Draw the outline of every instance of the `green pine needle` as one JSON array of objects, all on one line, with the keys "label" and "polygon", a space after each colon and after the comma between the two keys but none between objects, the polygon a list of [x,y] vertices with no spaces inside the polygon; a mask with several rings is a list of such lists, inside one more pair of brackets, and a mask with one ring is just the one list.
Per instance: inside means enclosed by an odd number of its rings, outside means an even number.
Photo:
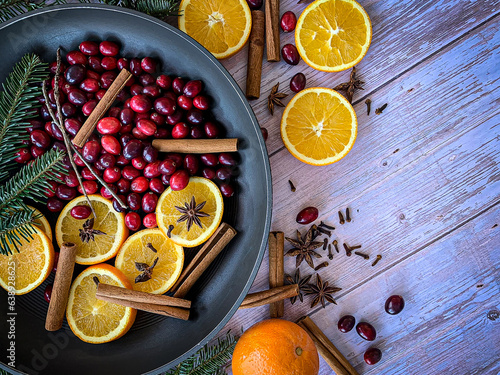
[{"label": "green pine needle", "polygon": [[165,374],[166,375],[221,375],[226,374],[225,367],[231,359],[237,340],[235,337],[228,332],[225,338],[219,338],[216,344],[210,346],[206,345],[192,356]]},{"label": "green pine needle", "polygon": [[[65,0],[55,0],[49,3],[45,0],[37,1],[36,2],[27,0],[0,0],[0,23],[7,21],[12,18],[19,15],[33,10],[38,9],[45,7],[49,5],[56,5],[65,4],[68,2]],[[82,1],[83,2],[91,2],[87,0]]]},{"label": "green pine needle", "polygon": [[15,152],[23,146],[21,142],[29,137],[26,128],[28,119],[34,117],[32,110],[40,105],[36,97],[42,94],[40,83],[47,78],[47,65],[41,61],[39,57],[33,54],[29,54],[24,56],[19,63],[15,65],[12,71],[2,86],[3,90],[0,94],[0,181],[5,180],[9,175],[9,171],[15,168],[16,164],[13,160]]}]

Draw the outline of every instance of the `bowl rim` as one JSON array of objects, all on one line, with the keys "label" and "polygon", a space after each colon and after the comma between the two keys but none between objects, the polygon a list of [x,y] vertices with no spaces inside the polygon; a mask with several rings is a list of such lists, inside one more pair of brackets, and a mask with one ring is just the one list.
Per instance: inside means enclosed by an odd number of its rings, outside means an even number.
[{"label": "bowl rim", "polygon": [[[264,223],[264,234],[259,245],[259,251],[248,280],[234,304],[223,318],[199,343],[182,355],[171,361],[157,368],[144,373],[144,375],[152,375],[171,369],[192,355],[213,339],[222,329],[236,312],[247,294],[255,279],[263,258],[267,245],[267,239],[271,225],[273,201],[272,190],[272,178],[269,158],[264,140],[260,130],[260,126],[253,110],[238,84],[227,70],[211,53],[195,40],[177,28],[161,20],[138,11],[127,8],[111,5],[95,3],[75,3],[71,4],[54,5],[24,13],[0,24],[0,32],[16,23],[21,22],[41,14],[47,14],[66,10],[83,9],[92,9],[127,14],[151,22],[175,34],[201,52],[222,74],[233,88],[244,107],[253,125],[259,144],[260,151],[264,157],[266,204],[266,215]],[[9,366],[0,361],[0,368],[15,374],[26,374]]]}]

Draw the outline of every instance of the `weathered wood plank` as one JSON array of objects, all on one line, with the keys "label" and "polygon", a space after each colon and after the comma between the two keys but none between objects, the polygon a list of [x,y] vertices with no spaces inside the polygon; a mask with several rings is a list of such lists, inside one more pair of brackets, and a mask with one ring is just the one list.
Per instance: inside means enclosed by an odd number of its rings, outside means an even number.
[{"label": "weathered wood plank", "polygon": [[[500,3],[494,0],[482,1],[463,1],[457,0],[423,1],[408,0],[396,2],[392,0],[365,0],[360,2],[366,9],[371,18],[373,29],[373,37],[369,53],[358,66],[360,77],[366,82],[364,91],[355,95],[355,101],[378,88],[387,82],[438,51],[449,43],[496,14],[500,11]],[[267,96],[272,86],[279,81],[284,92],[291,94],[283,101],[287,103],[292,96],[288,86],[290,78],[298,72],[303,72],[307,78],[307,87],[333,87],[348,79],[349,72],[333,73],[328,74],[312,69],[302,61],[296,66],[291,66],[282,61],[275,63],[267,62],[264,57],[262,80],[261,98],[251,103],[260,124],[269,130],[269,138],[267,144],[270,155],[284,146],[278,132],[282,109],[276,110],[275,116],[270,116],[267,107]],[[221,62],[230,72],[244,91],[245,87],[247,52],[246,47],[236,55]],[[289,9],[299,15],[307,4],[297,4],[297,0],[283,0],[280,9],[282,14]],[[294,43],[294,33],[281,33],[281,44]],[[364,104],[356,107],[357,113],[364,112]],[[376,96],[374,105],[382,104]]]}]

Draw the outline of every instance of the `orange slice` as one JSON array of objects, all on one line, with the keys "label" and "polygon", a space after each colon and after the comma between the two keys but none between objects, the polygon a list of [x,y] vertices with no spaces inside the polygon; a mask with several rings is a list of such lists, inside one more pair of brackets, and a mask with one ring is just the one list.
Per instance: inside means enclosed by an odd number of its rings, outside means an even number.
[{"label": "orange slice", "polygon": [[315,69],[328,72],[335,72],[348,69],[356,65],[366,54],[371,43],[372,33],[371,21],[363,7],[353,0],[316,0],[307,7],[298,19],[295,32],[296,47],[303,60],[310,66]]},{"label": "orange slice", "polygon": [[[112,202],[99,195],[89,195],[92,204],[97,216],[96,218],[91,215],[87,220],[79,220],[72,217],[70,212],[73,207],[77,205],[87,205],[87,199],[83,196],[77,197],[68,203],[61,212],[58,218],[55,229],[56,239],[59,246],[66,242],[76,243],[77,249],[76,262],[80,264],[95,264],[103,262],[110,259],[115,256],[122,244],[128,236],[128,230],[125,225],[124,214],[116,212],[112,206]],[[85,222],[93,217],[94,221],[93,229],[98,230],[105,234],[95,234],[92,239],[85,243],[80,236],[80,229],[82,229]]]},{"label": "orange slice", "polygon": [[19,253],[13,245],[9,244],[11,255],[0,255],[0,284],[5,290],[10,291],[17,295],[25,294],[31,291],[40,285],[49,275],[53,266],[54,258],[54,251],[52,243],[42,230],[34,226],[34,233],[30,234],[33,238],[28,241],[20,238],[20,243],[18,247]]},{"label": "orange slice", "polygon": [[27,207],[28,207],[34,211],[34,216],[39,216],[37,217],[39,218],[34,221],[39,227],[42,231],[42,232],[46,234],[50,241],[52,242],[53,238],[52,230],[50,225],[48,221],[44,215],[37,209],[33,207],[28,205]]},{"label": "orange slice", "polygon": [[[175,244],[166,237],[160,229],[145,229],[134,234],[127,239],[121,248],[115,260],[115,266],[123,272],[135,290],[156,294],[162,294],[168,291],[177,280],[181,273],[184,260],[184,252],[182,247]],[[152,269],[151,276],[149,280],[141,282],[135,282],[137,277],[143,273],[137,269],[136,263],[140,263],[150,266],[155,265]]]},{"label": "orange slice", "polygon": [[201,44],[217,58],[221,59],[229,57],[241,50],[249,38],[252,23],[251,12],[246,0],[182,0],[180,5],[179,28]]},{"label": "orange slice", "polygon": [[131,308],[103,301],[96,298],[96,293],[97,287],[93,277],[98,277],[99,282],[129,289],[133,288],[123,273],[111,265],[105,264],[99,264],[87,268],[74,280],[70,292],[67,307],[66,315],[69,326],[75,335],[82,340],[89,343],[97,344],[109,342],[117,339],[123,336],[131,327],[135,320],[136,314],[136,310]]},{"label": "orange slice", "polygon": [[352,148],[356,139],[357,131],[357,120],[355,112],[351,104],[340,94],[332,89],[324,88],[308,88],[295,95],[285,108],[281,122],[281,137],[286,147],[294,157],[308,164],[315,165],[326,165],[331,164],[343,158]]},{"label": "orange slice", "polygon": [[[221,222],[224,206],[221,192],[215,183],[205,178],[199,177],[191,177],[189,183],[185,189],[178,191],[173,191],[170,187],[162,193],[158,202],[156,212],[157,222],[160,229],[166,234],[170,233],[170,239],[175,243],[182,246],[191,247],[198,246],[207,240],[215,231]],[[188,208],[192,205],[193,199],[195,208],[203,203],[203,207],[199,211],[202,215],[198,217],[199,221],[199,225],[194,222],[189,226],[190,219],[185,220],[183,210],[192,211]],[[169,226],[173,226],[173,230],[169,231]]]}]

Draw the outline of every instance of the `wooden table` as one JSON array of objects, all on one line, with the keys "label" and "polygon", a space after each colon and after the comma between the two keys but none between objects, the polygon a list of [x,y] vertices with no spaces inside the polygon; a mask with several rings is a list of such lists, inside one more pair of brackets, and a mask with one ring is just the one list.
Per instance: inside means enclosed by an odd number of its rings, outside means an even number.
[{"label": "wooden table", "polygon": [[[368,54],[357,67],[365,89],[353,95],[359,125],[356,143],[347,157],[331,166],[313,167],[296,160],[284,147],[279,134],[280,107],[272,118],[266,108],[267,94],[277,81],[289,95],[289,79],[299,71],[307,76],[307,86],[333,87],[348,80],[350,71],[329,74],[313,70],[302,61],[296,66],[264,61],[261,97],[251,103],[261,125],[270,132],[267,144],[272,170],[274,198],[272,230],[279,230],[291,237],[297,228],[295,217],[299,209],[311,205],[319,207],[320,219],[335,225],[334,237],[341,243],[362,244],[362,250],[370,255],[369,262],[357,256],[346,257],[344,252],[335,255],[329,266],[319,271],[322,278],[343,289],[335,295],[338,305],[309,308],[310,298],[292,305],[286,300],[284,318],[293,321],[303,315],[309,315],[342,352],[361,374],[497,374],[500,370],[500,228],[500,93],[500,2],[493,0],[475,1],[359,0],[370,15],[373,27],[373,39]],[[353,331],[344,335],[337,330],[337,321],[343,314],[353,314],[358,321],[366,320],[377,328],[377,339],[372,343],[363,340]],[[220,334],[230,330],[237,332],[269,317],[268,306],[237,312]],[[245,90],[247,48],[222,63]],[[385,299],[393,294],[402,294],[407,304],[401,315],[391,316],[384,312]],[[268,264],[267,253],[250,292],[268,289]],[[382,362],[368,367],[363,360],[363,352],[372,345],[383,350]],[[299,15],[306,5],[293,0],[281,0],[281,14],[289,9]],[[339,225],[337,211],[351,208],[353,222]],[[286,256],[284,272],[293,273],[295,260]],[[281,33],[281,45],[294,42],[294,35]],[[332,370],[321,359],[320,374],[331,374]],[[373,110],[385,103],[389,105],[382,115],[374,115]],[[372,100],[372,113],[367,117],[365,101],[368,97]],[[371,263],[377,253],[384,258],[373,268]],[[304,276],[313,270],[303,262],[301,271]],[[290,191],[288,179],[298,188],[294,194]]]}]

